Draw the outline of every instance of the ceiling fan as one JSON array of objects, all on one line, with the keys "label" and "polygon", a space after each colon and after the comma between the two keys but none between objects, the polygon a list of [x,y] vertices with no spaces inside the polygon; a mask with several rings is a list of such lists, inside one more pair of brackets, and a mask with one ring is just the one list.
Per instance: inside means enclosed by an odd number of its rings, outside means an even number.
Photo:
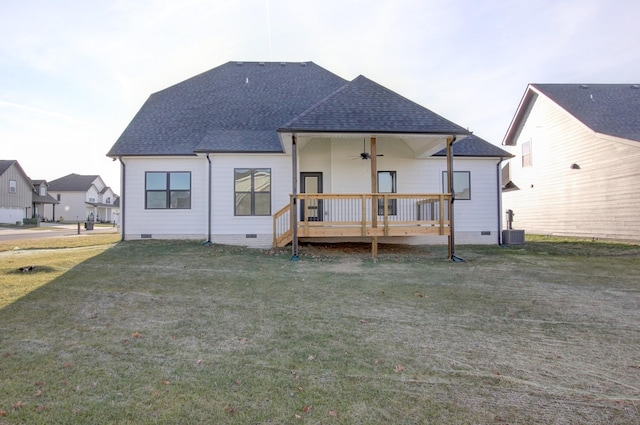
[{"label": "ceiling fan", "polygon": [[[360,153],[359,158],[363,160],[367,160],[371,159],[371,154],[366,151],[366,139],[363,139],[363,152]],[[375,156],[380,157],[384,156],[384,154],[378,154]],[[353,159],[357,159],[359,157],[357,157]]]}]

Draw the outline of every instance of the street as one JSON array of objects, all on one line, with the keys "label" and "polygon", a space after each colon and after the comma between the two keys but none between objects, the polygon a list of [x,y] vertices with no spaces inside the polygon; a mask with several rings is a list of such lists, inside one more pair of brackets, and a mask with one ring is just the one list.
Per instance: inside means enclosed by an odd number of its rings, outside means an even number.
[{"label": "street", "polygon": [[109,227],[95,226],[93,230],[85,230],[84,225],[80,222],[80,231],[78,234],[78,224],[72,224],[46,223],[41,223],[40,227],[18,227],[14,226],[8,227],[0,227],[0,241],[59,237],[85,235],[111,233],[117,233],[118,227]]}]

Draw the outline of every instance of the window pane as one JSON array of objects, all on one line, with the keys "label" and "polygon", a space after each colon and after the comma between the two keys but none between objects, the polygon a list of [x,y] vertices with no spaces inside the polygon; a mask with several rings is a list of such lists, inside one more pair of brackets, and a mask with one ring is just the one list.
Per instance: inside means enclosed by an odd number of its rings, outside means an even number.
[{"label": "window pane", "polygon": [[190,173],[186,172],[171,172],[170,175],[170,190],[191,190],[190,181]]},{"label": "window pane", "polygon": [[395,172],[381,171],[378,174],[378,193],[395,193]]},{"label": "window pane", "polygon": [[253,196],[255,196],[255,215],[270,215],[271,210],[270,207],[271,196],[270,193],[257,193]]},{"label": "window pane", "polygon": [[251,215],[251,197],[250,193],[236,193],[235,198],[235,215]]},{"label": "window pane", "polygon": [[270,169],[256,169],[254,172],[254,190],[257,192],[270,192]]},{"label": "window pane", "polygon": [[454,172],[454,188],[456,199],[466,200],[470,199],[470,183],[469,178],[470,174],[467,172]]},{"label": "window pane", "polygon": [[187,209],[191,208],[190,199],[190,191],[171,191],[171,201],[170,208]]},{"label": "window pane", "polygon": [[[455,195],[455,200],[471,200],[470,189],[470,172],[466,171],[455,171],[453,175],[453,188]],[[445,193],[449,191],[448,184],[447,172],[443,172],[443,190]]]},{"label": "window pane", "polygon": [[147,172],[146,175],[146,190],[163,190],[167,189],[166,184],[166,173],[162,172]]},{"label": "window pane", "polygon": [[251,192],[251,169],[235,169],[234,177],[235,183],[235,192]]},{"label": "window pane", "polygon": [[147,191],[147,195],[146,206],[147,209],[155,209],[162,208],[162,209],[166,208],[166,192],[160,191],[157,192],[153,191]]}]

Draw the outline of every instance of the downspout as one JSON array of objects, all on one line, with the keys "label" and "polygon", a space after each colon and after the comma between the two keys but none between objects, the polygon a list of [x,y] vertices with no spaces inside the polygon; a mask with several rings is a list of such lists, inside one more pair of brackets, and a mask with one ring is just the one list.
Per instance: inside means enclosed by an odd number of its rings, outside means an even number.
[{"label": "downspout", "polygon": [[502,245],[502,222],[501,217],[502,211],[502,203],[501,199],[502,191],[502,183],[501,170],[500,166],[504,158],[501,157],[497,164],[497,170],[496,174],[497,180],[497,212],[498,246]]},{"label": "downspout", "polygon": [[292,217],[291,223],[292,227],[292,254],[291,261],[298,261],[299,259],[298,251],[297,216],[297,173],[298,175],[297,166],[297,138],[294,133],[292,136],[292,210],[290,213]]},{"label": "downspout", "polygon": [[125,241],[125,208],[126,198],[125,194],[126,188],[126,167],[121,156],[117,158],[121,164],[121,203],[120,207],[121,211],[121,241]]},{"label": "downspout", "polygon": [[202,244],[206,246],[211,245],[211,238],[212,220],[211,216],[212,212],[212,163],[208,152],[206,158],[208,162],[208,225],[207,240]]}]

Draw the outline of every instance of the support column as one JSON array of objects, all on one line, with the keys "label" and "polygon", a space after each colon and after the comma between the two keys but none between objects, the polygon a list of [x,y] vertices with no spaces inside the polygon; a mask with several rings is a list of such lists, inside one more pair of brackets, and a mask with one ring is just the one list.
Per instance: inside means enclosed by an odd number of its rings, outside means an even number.
[{"label": "support column", "polygon": [[291,222],[292,230],[292,254],[291,261],[298,261],[299,259],[298,249],[297,218],[298,211],[297,204],[298,169],[297,164],[297,138],[294,133],[292,136],[292,200],[290,213],[292,218]]},{"label": "support column", "polygon": [[455,256],[455,246],[454,203],[455,199],[454,184],[453,154],[452,145],[456,139],[454,135],[447,138],[446,150],[447,164],[447,184],[448,190],[451,195],[449,202],[449,211],[450,233],[448,240],[448,258],[450,261],[459,262],[464,260]]},{"label": "support column", "polygon": [[[370,138],[371,184],[371,190],[372,194],[376,194],[378,193],[377,180],[377,151],[376,140],[375,136]],[[378,213],[378,196],[372,195],[371,200],[371,211],[372,229],[377,229],[378,225],[378,221],[377,217]],[[372,238],[372,257],[376,260],[378,249],[378,236],[374,235]]]}]

